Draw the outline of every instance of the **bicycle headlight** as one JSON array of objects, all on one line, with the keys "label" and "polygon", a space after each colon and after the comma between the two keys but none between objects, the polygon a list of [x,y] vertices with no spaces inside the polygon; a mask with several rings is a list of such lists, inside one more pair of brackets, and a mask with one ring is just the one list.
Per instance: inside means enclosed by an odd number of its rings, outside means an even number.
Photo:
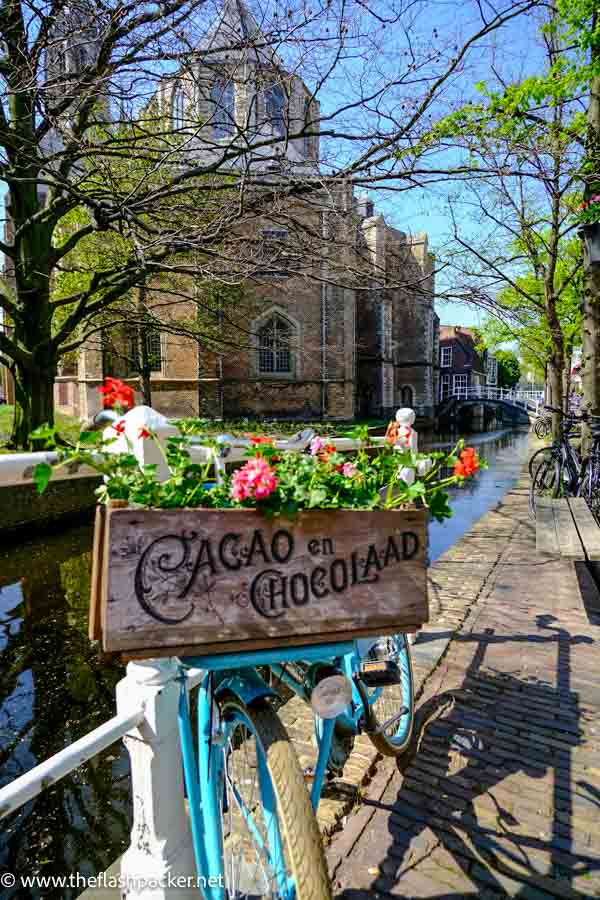
[{"label": "bicycle headlight", "polygon": [[343,712],[350,704],[352,700],[352,686],[350,682],[344,675],[334,674],[323,678],[314,687],[311,693],[310,703],[315,713],[325,720],[335,718]]}]

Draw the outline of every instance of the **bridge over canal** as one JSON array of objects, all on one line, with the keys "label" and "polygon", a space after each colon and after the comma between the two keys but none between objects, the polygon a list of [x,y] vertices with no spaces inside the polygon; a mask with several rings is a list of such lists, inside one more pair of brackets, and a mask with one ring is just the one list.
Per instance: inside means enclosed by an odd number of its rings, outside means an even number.
[{"label": "bridge over canal", "polygon": [[448,423],[456,421],[459,417],[462,410],[471,407],[494,408],[505,411],[515,424],[529,424],[531,418],[537,415],[544,400],[544,395],[542,391],[533,391],[510,389],[485,386],[451,389],[438,406],[437,415],[438,421]]}]

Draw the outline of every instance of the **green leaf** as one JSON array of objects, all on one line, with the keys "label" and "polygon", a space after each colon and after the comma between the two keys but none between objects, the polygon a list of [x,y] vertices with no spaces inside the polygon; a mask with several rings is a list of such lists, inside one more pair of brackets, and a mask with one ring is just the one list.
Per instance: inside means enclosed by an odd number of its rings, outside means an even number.
[{"label": "green leaf", "polygon": [[40,463],[35,466],[33,474],[33,481],[36,487],[38,494],[42,494],[46,489],[52,475],[52,466],[47,463]]},{"label": "green leaf", "polygon": [[323,488],[314,488],[310,491],[308,507],[312,508],[319,507],[324,503],[327,498],[327,491]]},{"label": "green leaf", "polygon": [[79,433],[79,438],[78,440],[80,444],[96,444],[100,439],[98,432],[90,431],[83,431]]},{"label": "green leaf", "polygon": [[49,448],[56,446],[56,430],[47,423],[40,426],[30,433],[29,438],[33,441],[45,441],[46,447]]}]

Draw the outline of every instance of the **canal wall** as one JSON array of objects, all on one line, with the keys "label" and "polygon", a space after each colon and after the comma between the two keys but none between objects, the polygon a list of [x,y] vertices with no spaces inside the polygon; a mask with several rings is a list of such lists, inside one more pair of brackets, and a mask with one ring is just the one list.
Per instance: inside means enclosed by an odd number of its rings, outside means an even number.
[{"label": "canal wall", "polygon": [[100,478],[93,476],[67,479],[50,484],[43,495],[39,495],[35,487],[31,482],[0,487],[0,538],[4,540],[17,539],[50,529],[60,521],[79,518],[88,511],[92,510],[96,503],[95,490],[100,484]]}]

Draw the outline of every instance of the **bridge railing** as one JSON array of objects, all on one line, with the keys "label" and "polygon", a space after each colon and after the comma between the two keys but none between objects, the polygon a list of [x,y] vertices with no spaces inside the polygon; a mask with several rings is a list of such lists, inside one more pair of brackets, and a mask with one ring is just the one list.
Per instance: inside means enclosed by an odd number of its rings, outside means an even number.
[{"label": "bridge railing", "polygon": [[525,409],[533,408],[537,409],[543,402],[544,396],[542,391],[532,391],[511,389],[482,385],[461,388],[452,388],[446,398],[455,398],[459,400],[485,400],[506,402]]}]

